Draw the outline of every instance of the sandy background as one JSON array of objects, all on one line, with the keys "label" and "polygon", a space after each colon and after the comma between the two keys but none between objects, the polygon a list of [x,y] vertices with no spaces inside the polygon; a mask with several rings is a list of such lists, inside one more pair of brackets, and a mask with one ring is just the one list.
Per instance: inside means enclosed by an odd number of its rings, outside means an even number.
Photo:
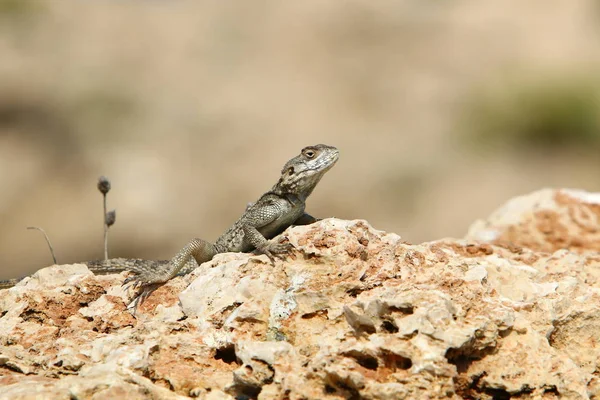
[{"label": "sandy background", "polygon": [[0,278],[23,275],[52,263],[41,233],[24,229],[31,224],[45,228],[53,242],[59,264],[102,257],[102,208],[96,181],[101,174],[110,178],[109,208],[117,208],[117,222],[110,233],[110,256],[169,259],[192,236],[213,240],[253,201],[276,182],[281,166],[307,144],[325,143],[339,147],[341,158],[309,199],[307,211],[318,217],[363,218],[379,229],[396,232],[411,242],[463,235],[472,221],[487,215],[510,197],[545,187],[573,187],[600,191],[597,104],[600,52],[600,2],[589,0],[421,1],[311,1],[296,2],[150,1],[0,0]]}]

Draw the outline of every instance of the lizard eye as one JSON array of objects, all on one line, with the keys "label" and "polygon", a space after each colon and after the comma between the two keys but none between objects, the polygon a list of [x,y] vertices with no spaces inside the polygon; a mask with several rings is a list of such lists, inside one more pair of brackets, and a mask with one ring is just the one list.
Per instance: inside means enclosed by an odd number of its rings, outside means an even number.
[{"label": "lizard eye", "polygon": [[315,151],[311,150],[306,150],[304,153],[304,154],[307,158],[312,159],[315,155]]}]

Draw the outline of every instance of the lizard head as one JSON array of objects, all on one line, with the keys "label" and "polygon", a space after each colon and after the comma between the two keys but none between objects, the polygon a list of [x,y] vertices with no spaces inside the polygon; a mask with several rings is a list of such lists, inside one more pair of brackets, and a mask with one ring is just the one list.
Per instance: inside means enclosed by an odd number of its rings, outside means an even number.
[{"label": "lizard head", "polygon": [[304,198],[308,197],[325,173],[334,166],[339,157],[339,150],[335,147],[322,144],[311,146],[303,148],[300,154],[287,162],[284,166],[281,173],[281,177],[274,189],[284,194],[293,194]]}]

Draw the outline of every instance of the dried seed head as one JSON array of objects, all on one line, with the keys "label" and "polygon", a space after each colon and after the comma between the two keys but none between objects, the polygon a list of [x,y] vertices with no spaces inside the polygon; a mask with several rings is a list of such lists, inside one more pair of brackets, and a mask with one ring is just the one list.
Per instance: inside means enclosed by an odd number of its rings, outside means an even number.
[{"label": "dried seed head", "polygon": [[106,213],[105,222],[108,227],[112,226],[115,223],[116,219],[116,210],[113,210]]},{"label": "dried seed head", "polygon": [[98,189],[101,193],[105,195],[109,192],[111,188],[111,184],[109,180],[105,176],[101,176],[98,180],[98,184],[97,185]]}]

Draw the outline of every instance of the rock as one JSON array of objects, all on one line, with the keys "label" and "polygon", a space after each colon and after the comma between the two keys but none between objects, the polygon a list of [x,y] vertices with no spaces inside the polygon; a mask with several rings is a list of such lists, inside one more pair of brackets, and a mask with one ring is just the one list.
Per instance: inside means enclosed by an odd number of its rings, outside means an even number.
[{"label": "rock", "polygon": [[600,193],[590,193],[579,190],[567,189],[554,190],[550,189],[544,189],[530,194],[512,199],[494,213],[485,221],[481,220],[476,222],[471,226],[467,235],[467,239],[483,241],[503,245],[526,247],[536,251],[551,252],[561,249],[567,249],[578,252],[589,251],[600,252]]},{"label": "rock", "polygon": [[36,376],[18,378],[18,383],[4,384],[0,396],[0,400],[51,399],[63,399],[68,400],[76,398],[113,399],[118,398],[140,400],[151,398],[170,400],[186,399],[186,397],[178,395],[169,390],[153,384],[150,380],[123,368],[115,370],[100,366],[92,369],[78,376],[66,376],[61,379],[55,379]]},{"label": "rock", "polygon": [[[0,398],[34,399],[44,395],[54,398],[176,398],[192,396],[204,399],[393,399],[452,398],[589,399],[600,396],[598,377],[600,354],[600,257],[593,251],[592,196],[572,191],[542,191],[516,201],[471,228],[467,239],[448,239],[414,245],[403,242],[398,235],[374,230],[366,221],[330,219],[289,229],[282,235],[296,248],[287,259],[273,266],[265,256],[232,253],[219,255],[186,276],[178,277],[154,291],[133,317],[126,307],[129,300],[120,287],[126,275],[93,276],[81,265],[69,272],[62,265],[43,270],[53,279],[33,279],[0,293]],[[541,230],[538,218],[552,214],[561,227],[560,246],[553,231]],[[585,231],[577,216],[588,215]]]}]

